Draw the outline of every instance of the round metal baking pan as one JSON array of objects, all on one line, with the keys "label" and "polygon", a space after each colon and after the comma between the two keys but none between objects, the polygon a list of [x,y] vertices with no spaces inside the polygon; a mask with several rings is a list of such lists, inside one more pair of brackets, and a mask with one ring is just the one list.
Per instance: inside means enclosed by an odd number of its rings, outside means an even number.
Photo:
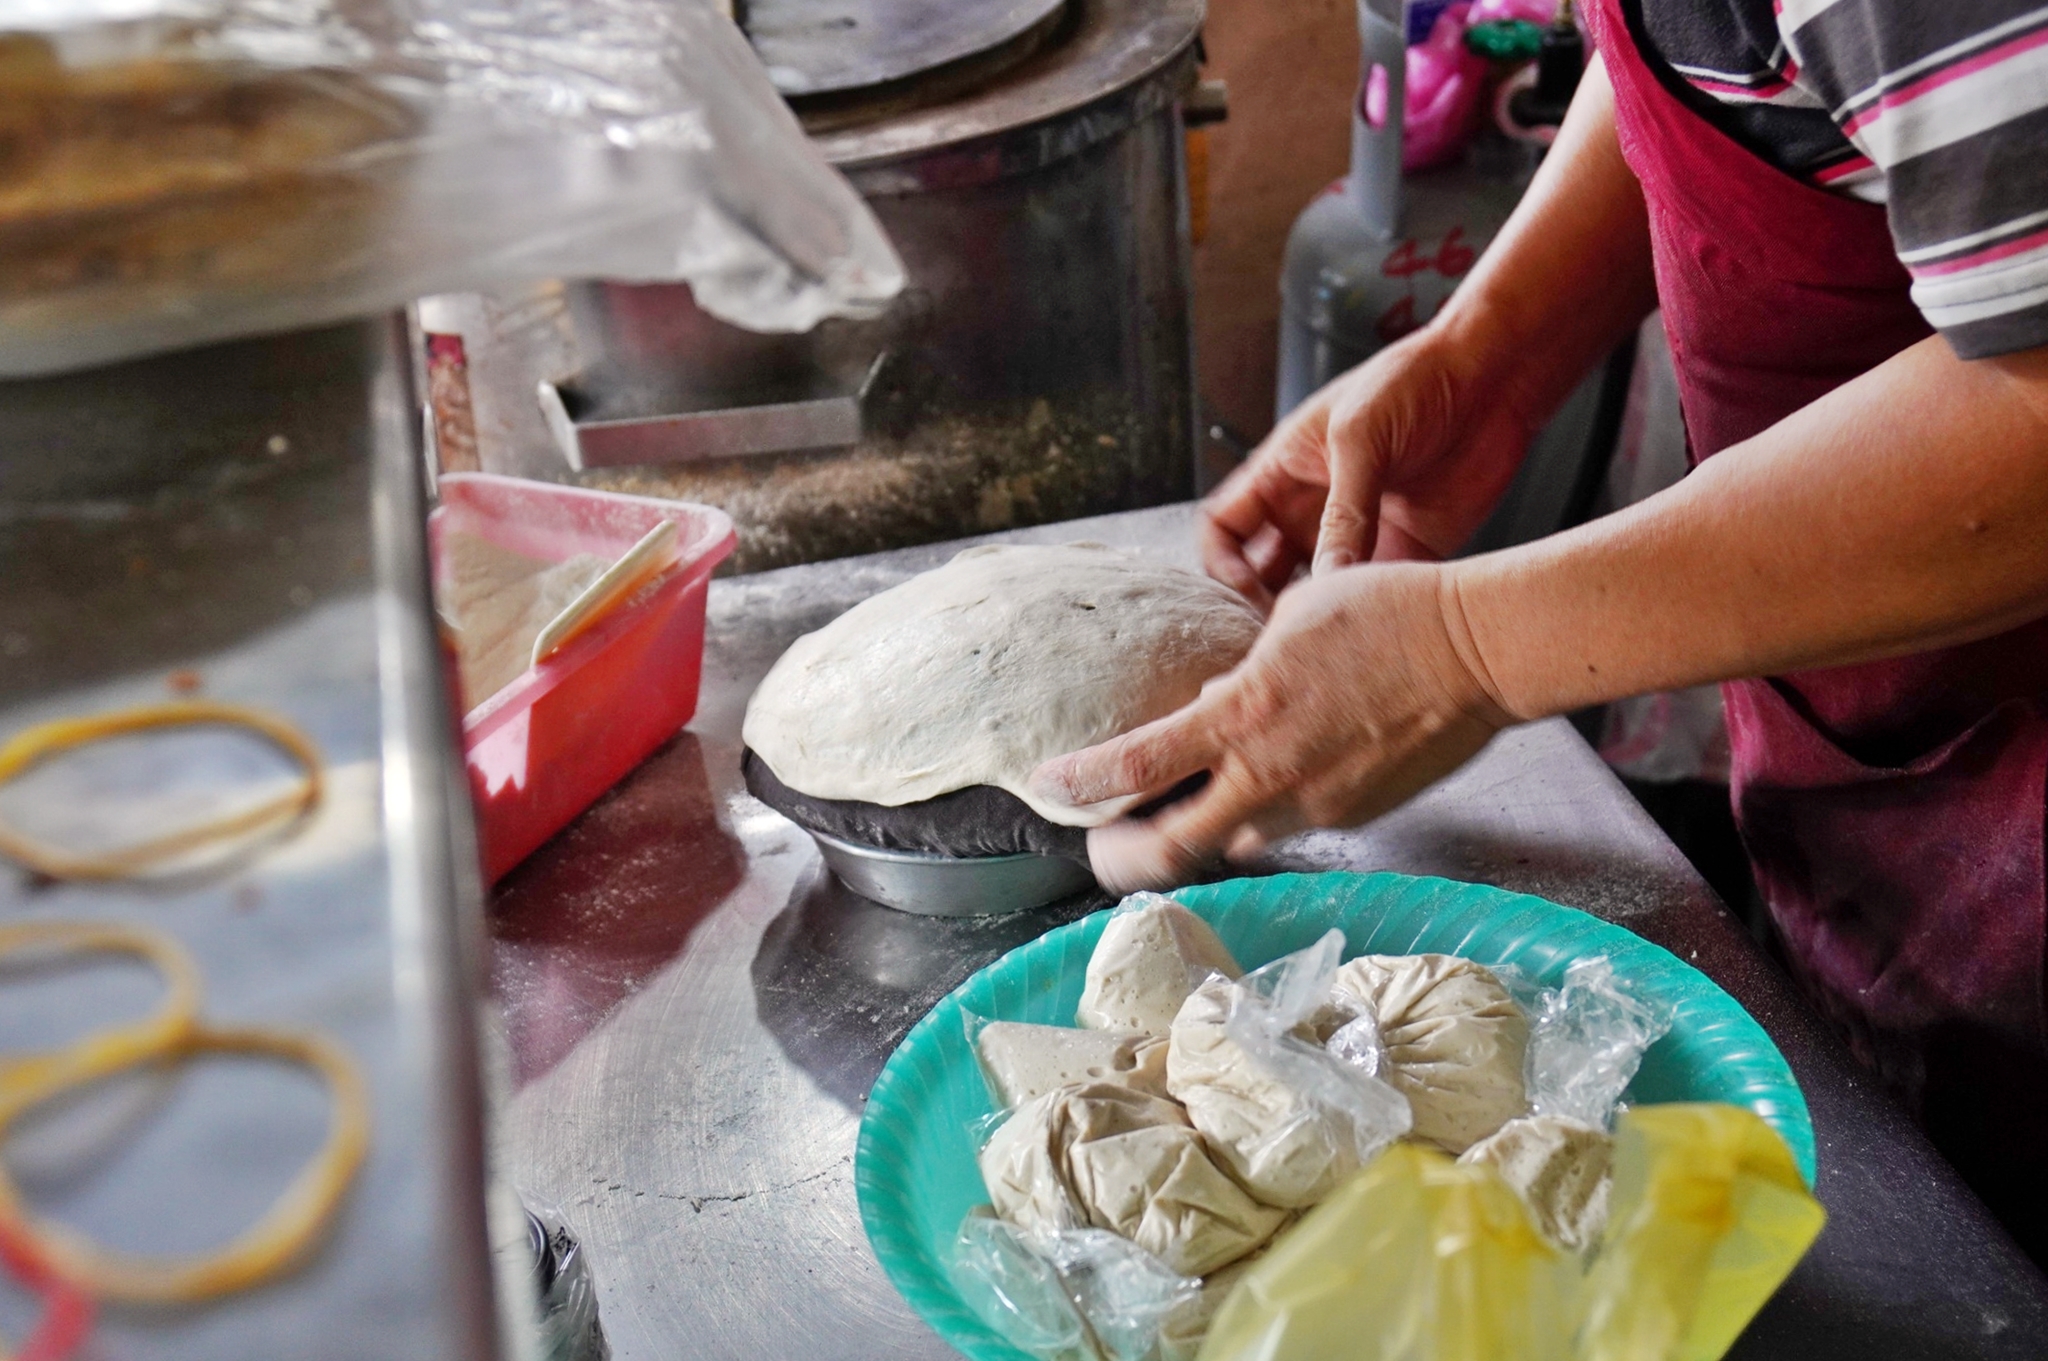
[{"label": "round metal baking pan", "polygon": [[828,867],[855,893],[890,907],[919,915],[963,917],[1005,915],[1043,906],[1094,885],[1093,876],[1085,865],[1066,858],[1026,854],[961,859],[923,852],[874,849],[810,831]]}]

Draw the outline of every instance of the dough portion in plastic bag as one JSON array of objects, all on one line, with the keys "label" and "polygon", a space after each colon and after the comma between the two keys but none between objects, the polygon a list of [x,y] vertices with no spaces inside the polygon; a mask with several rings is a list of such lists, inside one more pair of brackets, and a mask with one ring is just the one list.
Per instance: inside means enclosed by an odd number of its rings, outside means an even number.
[{"label": "dough portion in plastic bag", "polygon": [[976,1053],[998,1109],[1014,1109],[1062,1086],[1112,1082],[1160,1099],[1167,1096],[1166,1072],[1167,1042],[1161,1037],[1134,1031],[1094,1030],[997,1021],[984,1024],[975,1038]]},{"label": "dough portion in plastic bag", "polygon": [[1136,1242],[1178,1274],[1200,1276],[1240,1258],[1268,1240],[1287,1214],[1256,1202],[1213,1160],[1205,1143],[1176,1104],[1108,1083],[1057,1089],[1024,1105],[994,1133],[981,1152],[980,1166],[992,1203],[1001,1217],[1026,1230],[1106,1229]]},{"label": "dough portion in plastic bag", "polygon": [[1514,1119],[1463,1153],[1460,1164],[1491,1164],[1522,1201],[1539,1233],[1552,1245],[1570,1251],[1583,1251],[1596,1243],[1605,1227],[1611,1183],[1612,1139],[1605,1131],[1566,1116],[1536,1115]]},{"label": "dough portion in plastic bag", "polygon": [[1172,900],[1152,893],[1132,896],[1108,921],[1086,967],[1084,986],[1076,1022],[1086,1028],[1134,1030],[1163,1035],[1170,1029],[1185,1000],[1213,973],[1235,980],[1243,971],[1208,922]]},{"label": "dough portion in plastic bag", "polygon": [[1292,1209],[1316,1204],[1360,1166],[1354,1135],[1343,1115],[1314,1103],[1309,1095],[1262,1064],[1226,1031],[1236,984],[1214,976],[1187,999],[1173,1025],[1168,1046],[1167,1077],[1169,1093],[1186,1107],[1190,1120],[1244,1186],[1263,1202]]},{"label": "dough portion in plastic bag", "polygon": [[1370,1007],[1376,1018],[1389,1069],[1384,1075],[1408,1098],[1414,1111],[1412,1135],[1457,1155],[1529,1110],[1523,1067],[1529,1042],[1529,1021],[1497,978],[1484,967],[1453,955],[1426,954],[1407,956],[1362,956],[1343,965],[1336,974],[1335,991]]}]

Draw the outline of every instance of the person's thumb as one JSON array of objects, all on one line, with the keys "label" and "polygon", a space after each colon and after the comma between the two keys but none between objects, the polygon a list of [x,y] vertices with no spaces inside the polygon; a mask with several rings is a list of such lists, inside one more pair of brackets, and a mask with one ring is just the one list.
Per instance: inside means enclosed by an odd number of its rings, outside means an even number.
[{"label": "person's thumb", "polygon": [[1371,434],[1355,425],[1341,425],[1333,418],[1326,448],[1329,489],[1320,523],[1311,572],[1317,575],[1371,560],[1378,529],[1382,461]]}]

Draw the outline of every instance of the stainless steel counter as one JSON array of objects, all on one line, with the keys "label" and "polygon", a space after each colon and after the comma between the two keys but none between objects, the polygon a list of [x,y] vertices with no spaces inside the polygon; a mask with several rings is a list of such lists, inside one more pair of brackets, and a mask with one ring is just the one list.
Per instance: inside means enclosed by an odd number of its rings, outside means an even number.
[{"label": "stainless steel counter", "polygon": [[[329,1233],[297,1271],[201,1307],[103,1309],[86,1357],[329,1361],[408,1356],[487,1361],[501,1345],[485,1229],[481,1066],[476,1055],[477,893],[470,858],[454,851],[469,827],[426,592],[420,423],[402,324],[383,320],[198,350],[65,377],[0,384],[0,740],[36,722],[197,694],[266,709],[303,729],[324,756],[325,797],[309,821],[208,872],[146,882],[50,884],[0,861],[0,922],[88,918],[131,922],[176,936],[202,968],[208,1021],[321,1029],[364,1068],[373,1107],[370,1151]],[[121,1075],[78,1100],[34,1111],[7,1142],[7,1164],[35,1207],[130,1252],[189,1252],[224,1244],[257,1218],[319,1144],[327,1101],[317,1082],[285,1066],[224,1057]],[[78,846],[130,843],[273,790],[288,768],[262,744],[218,730],[123,738],[36,769],[0,793],[8,822]],[[148,1008],[158,986],[133,964],[109,959],[58,969],[9,961],[0,976],[0,1051],[45,1048]],[[32,1301],[0,1277],[0,1337],[18,1343],[32,1318]]]},{"label": "stainless steel counter", "polygon": [[[948,557],[957,544],[798,567],[714,583],[703,698],[691,727],[501,885],[493,911],[493,972],[519,1085],[499,1126],[506,1166],[528,1192],[554,1201],[587,1244],[618,1360],[936,1358],[950,1352],[899,1300],[870,1254],[856,1212],[851,1163],[864,1096],[894,1044],[939,997],[1004,950],[1103,904],[1092,898],[1011,919],[945,920],[904,915],[855,898],[826,877],[810,840],[744,792],[738,776],[739,722],[751,689],[787,644],[862,599]],[[1849,1061],[1677,852],[1567,724],[1556,720],[1505,733],[1459,774],[1362,832],[1311,834],[1281,845],[1262,869],[1394,869],[1452,876],[1539,894],[1623,924],[1695,963],[1741,1001],[1778,1040],[1804,1086],[1814,1114],[1829,1229],[1735,1350],[1745,1358],[2041,1357],[2048,1354],[2048,1281],[2018,1252],[1915,1130]],[[1188,507],[1170,507],[997,536],[1026,543],[1092,538],[1191,564]]]}]

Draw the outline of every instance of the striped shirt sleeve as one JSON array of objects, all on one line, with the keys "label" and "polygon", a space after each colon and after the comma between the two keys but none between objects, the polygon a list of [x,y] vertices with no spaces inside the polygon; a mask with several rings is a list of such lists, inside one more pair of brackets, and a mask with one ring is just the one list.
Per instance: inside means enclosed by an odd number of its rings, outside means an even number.
[{"label": "striped shirt sleeve", "polygon": [[2048,345],[2048,6],[2003,0],[1775,0],[1782,78],[1825,111],[1849,143],[1841,155],[1808,170],[1814,182],[1885,202],[1898,254],[1912,275],[1914,303],[1965,359]]}]

